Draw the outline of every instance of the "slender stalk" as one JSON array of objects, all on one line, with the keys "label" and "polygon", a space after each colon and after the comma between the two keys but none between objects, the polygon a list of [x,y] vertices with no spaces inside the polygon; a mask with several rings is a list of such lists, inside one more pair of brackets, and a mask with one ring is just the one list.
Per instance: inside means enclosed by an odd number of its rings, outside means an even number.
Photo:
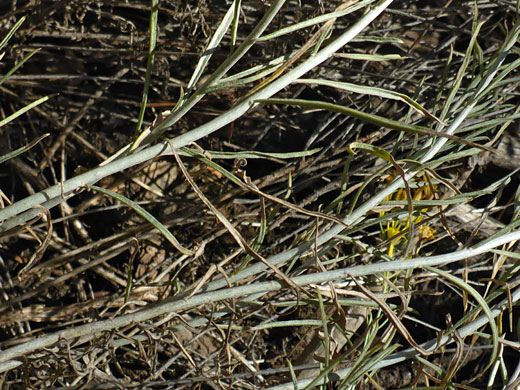
[{"label": "slender stalk", "polygon": [[[158,156],[170,154],[168,140],[109,163],[103,166],[95,168],[85,173],[67,180],[63,184],[55,185],[0,210],[0,221],[6,221],[0,228],[0,233],[17,226],[35,217],[39,211],[32,209],[38,204],[46,208],[52,208],[75,195],[75,191],[87,185],[91,185],[106,177],[147,161]],[[170,141],[176,150],[209,135],[240,117],[256,104],[256,100],[269,98],[327,59],[360,33],[364,28],[376,18],[391,4],[393,0],[382,0],[361,18],[355,24],[326,47],[283,76],[274,81],[263,89],[252,95],[219,117]],[[166,128],[176,121],[176,117],[172,116],[160,125]],[[187,109],[191,103],[187,102],[181,110]]]},{"label": "slender stalk", "polygon": [[[264,293],[280,290],[285,287],[279,282],[269,281],[197,294],[185,301],[186,294],[182,294],[155,306],[141,311],[107,320],[95,322],[53,333],[7,349],[0,353],[0,373],[13,366],[13,360],[41,349],[50,347],[62,340],[76,340],[80,343],[89,341],[101,333],[151,319],[168,313],[184,311],[199,306],[224,300],[247,297],[253,294]],[[350,276],[357,277],[420,267],[441,265],[486,253],[492,249],[512,241],[520,240],[520,230],[500,237],[483,245],[443,255],[410,259],[398,260],[391,262],[366,265],[349,268],[306,275],[292,278],[293,283],[299,286],[303,286],[337,280],[344,280]],[[520,297],[520,288],[514,296],[517,301]],[[498,315],[496,308],[493,312],[494,316]]]}]

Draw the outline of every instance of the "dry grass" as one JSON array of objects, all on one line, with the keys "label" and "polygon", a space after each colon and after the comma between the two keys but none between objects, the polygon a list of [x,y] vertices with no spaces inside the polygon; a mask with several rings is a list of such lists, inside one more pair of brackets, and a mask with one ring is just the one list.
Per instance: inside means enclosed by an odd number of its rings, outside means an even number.
[{"label": "dry grass", "polygon": [[[517,388],[518,340],[517,332],[519,208],[517,109],[518,72],[516,3],[509,2],[421,2],[395,1],[362,30],[317,63],[312,63],[367,17],[363,2],[285,2],[242,1],[238,20],[226,1],[160,1],[155,21],[149,2],[107,3],[79,0],[72,3],[39,1],[13,3],[3,10],[0,26],[4,36],[23,15],[28,17],[4,48],[3,75],[35,49],[40,49],[1,84],[3,118],[36,101],[38,105],[0,128],[0,156],[28,144],[23,154],[1,163],[0,256],[0,367],[3,388],[274,388],[407,388]],[[359,5],[363,7],[276,38],[267,35],[317,16]],[[269,38],[248,41],[269,11],[274,18],[259,35]],[[226,11],[229,25],[221,41],[210,38],[226,25]]]}]

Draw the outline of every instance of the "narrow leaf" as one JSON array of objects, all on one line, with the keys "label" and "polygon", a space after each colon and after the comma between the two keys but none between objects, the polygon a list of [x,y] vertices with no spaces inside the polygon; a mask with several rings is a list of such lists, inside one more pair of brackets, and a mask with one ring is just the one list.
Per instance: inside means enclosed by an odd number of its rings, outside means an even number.
[{"label": "narrow leaf", "polygon": [[193,252],[183,247],[164,225],[159,221],[152,215],[135,202],[119,194],[109,190],[93,185],[88,187],[93,190],[102,193],[111,197],[132,208],[141,216],[145,219],[161,232],[162,235],[178,250],[182,253],[190,256]]},{"label": "narrow leaf", "polygon": [[0,121],[0,127],[1,127],[15,119],[35,107],[43,103],[49,99],[52,95],[50,95],[41,98],[31,103],[19,110],[14,113],[8,117]]},{"label": "narrow leaf", "polygon": [[46,133],[29,143],[29,144],[22,147],[13,151],[2,156],[0,156],[0,164],[13,158],[16,157],[21,154],[24,153],[33,147],[46,137],[50,135],[49,133]]},{"label": "narrow leaf", "polygon": [[258,42],[270,40],[302,29],[308,27],[318,24],[326,22],[330,20],[344,16],[353,12],[373,2],[373,0],[365,0],[343,10],[333,12],[318,16],[293,25],[279,30],[270,34],[265,35],[257,39]]},{"label": "narrow leaf", "polygon": [[[142,96],[142,100],[134,137],[136,141],[141,128],[148,99],[148,94],[154,62],[157,37],[158,8],[159,0],[151,0],[151,9],[149,31],[149,48],[147,66],[144,87]],[[131,150],[133,150],[132,146]]]},{"label": "narrow leaf", "polygon": [[262,103],[283,104],[294,105],[307,108],[328,110],[328,111],[341,113],[372,124],[391,129],[401,131],[417,134],[427,135],[446,138],[468,146],[496,153],[495,150],[486,146],[475,144],[462,138],[445,133],[433,130],[427,127],[420,126],[404,123],[373,114],[369,114],[355,109],[331,103],[320,101],[315,101],[299,99],[286,99],[272,98],[270,99],[260,99],[256,101]]},{"label": "narrow leaf", "polygon": [[417,111],[441,124],[447,125],[434,115],[430,113],[416,101],[404,94],[397,92],[375,87],[362,86],[350,83],[321,79],[301,79],[296,81],[296,83],[313,84],[327,86],[356,93],[396,100],[404,102]]},{"label": "narrow leaf", "polygon": [[11,29],[9,32],[0,43],[0,50],[2,50],[10,39],[25,20],[26,18],[24,15]]},{"label": "narrow leaf", "polygon": [[26,56],[18,63],[9,70],[8,73],[3,76],[0,80],[0,85],[2,85],[5,80],[6,80],[28,60],[36,53],[41,49],[35,49],[30,53]]}]

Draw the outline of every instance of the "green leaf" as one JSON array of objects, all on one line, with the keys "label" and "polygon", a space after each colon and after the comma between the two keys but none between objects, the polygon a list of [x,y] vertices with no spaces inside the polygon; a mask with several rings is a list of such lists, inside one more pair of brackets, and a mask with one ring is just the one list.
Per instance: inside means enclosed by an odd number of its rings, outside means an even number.
[{"label": "green leaf", "polygon": [[[298,152],[278,153],[274,153],[254,151],[227,152],[211,151],[207,151],[211,156],[212,159],[234,159],[238,158],[253,159],[288,159],[306,157],[313,155],[321,150],[321,148],[316,148],[312,149]],[[183,148],[182,151],[187,152],[193,155],[200,154],[200,152],[194,149],[188,148]]]},{"label": "green leaf", "polygon": [[351,142],[348,147],[349,153],[354,154],[354,149],[358,149],[363,150],[377,157],[379,157],[391,163],[392,162],[392,158],[391,154],[387,151],[383,149],[376,146],[364,143],[356,142]]},{"label": "green leaf", "polygon": [[8,33],[0,43],[0,50],[2,50],[17,30],[25,20],[26,18],[24,15],[11,29]]},{"label": "green leaf", "polygon": [[257,38],[258,42],[270,40],[302,29],[308,27],[318,24],[326,22],[332,19],[338,18],[349,14],[374,2],[374,0],[366,0],[358,2],[354,5],[342,10],[329,13],[310,19],[304,21],[285,28],[283,28],[275,32]]},{"label": "green leaf", "polygon": [[33,147],[46,137],[50,135],[49,133],[46,133],[29,143],[29,144],[22,147],[2,156],[0,156],[0,164],[13,158],[23,153],[24,153]]},{"label": "green leaf", "polygon": [[327,86],[351,92],[395,100],[404,102],[417,111],[430,118],[442,124],[444,124],[441,120],[434,115],[430,113],[416,101],[404,94],[397,92],[375,87],[362,86],[350,83],[321,79],[299,79],[295,83],[311,84]]},{"label": "green leaf", "polygon": [[0,121],[0,127],[1,127],[15,119],[35,107],[43,103],[49,99],[51,97],[55,95],[50,95],[41,98],[31,103],[7,117]]},{"label": "green leaf", "polygon": [[[155,51],[157,38],[158,7],[159,1],[157,0],[151,0],[151,9],[149,29],[149,46],[147,66],[144,87],[142,96],[142,100],[134,137],[134,140],[137,140],[143,121],[148,99],[148,95],[155,55]],[[133,151],[133,145],[131,149]]]},{"label": "green leaf", "polygon": [[431,272],[438,274],[452,283],[458,286],[469,294],[477,301],[488,320],[491,331],[493,347],[490,362],[484,370],[484,373],[496,361],[498,354],[499,338],[497,326],[492,313],[484,298],[471,286],[461,279],[439,269],[425,265],[424,268]]},{"label": "green leaf", "polygon": [[403,60],[407,57],[403,57],[397,54],[381,55],[374,54],[354,53],[338,53],[333,56],[352,60],[373,61],[382,61]]},{"label": "green leaf", "polygon": [[0,80],[0,85],[2,85],[5,80],[6,80],[28,60],[36,53],[41,49],[36,49],[23,58],[23,60],[18,63],[7,72]]},{"label": "green leaf", "polygon": [[141,216],[158,229],[163,236],[178,250],[182,253],[190,256],[193,252],[183,247],[164,225],[148,212],[135,202],[119,194],[109,190],[93,185],[88,187],[95,191],[102,193],[111,197],[132,208]]},{"label": "green leaf", "polygon": [[261,103],[284,104],[300,106],[306,108],[317,109],[321,109],[348,115],[366,122],[379,126],[399,131],[410,132],[408,133],[427,135],[446,138],[468,146],[492,152],[496,152],[492,149],[482,145],[477,145],[462,138],[445,133],[433,130],[427,127],[413,125],[393,120],[374,114],[370,114],[351,108],[323,101],[315,101],[299,99],[288,99],[273,98],[269,99],[260,99],[255,101]]},{"label": "green leaf", "polygon": [[231,23],[236,22],[237,14],[237,0],[234,0],[221,22],[207,46],[197,65],[187,86],[186,90],[190,93],[195,86],[206,69],[210,59],[225,35],[227,30]]}]

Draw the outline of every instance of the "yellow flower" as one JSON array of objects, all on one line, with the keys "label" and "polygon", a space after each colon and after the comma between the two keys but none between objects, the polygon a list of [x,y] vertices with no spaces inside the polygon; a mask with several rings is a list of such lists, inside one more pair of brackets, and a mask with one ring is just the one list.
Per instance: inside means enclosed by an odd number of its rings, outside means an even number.
[{"label": "yellow flower", "polygon": [[[409,228],[409,221],[404,224],[398,221],[386,222],[386,228],[382,230],[387,240],[391,240],[387,252],[391,258],[394,254],[396,246],[402,238],[405,242],[407,239],[404,235],[392,240],[392,237],[398,236],[403,231]],[[436,185],[431,186],[425,173],[417,178],[417,188],[412,188],[412,196],[413,200],[426,200],[434,198],[434,193],[436,190]],[[419,242],[429,241],[435,238],[435,229],[434,229],[428,225],[421,225],[418,230],[419,238]],[[386,200],[407,200],[407,195],[405,189],[400,189],[385,199]],[[420,224],[423,219],[422,215],[413,218],[413,224]],[[387,183],[394,179],[395,175],[391,175],[386,179]],[[420,245],[416,252],[416,254],[420,251]],[[422,212],[428,211],[427,209],[423,209]],[[379,215],[384,216],[384,212]]]},{"label": "yellow flower", "polygon": [[428,225],[422,225],[420,226],[419,227],[419,233],[418,231],[420,241],[424,242],[426,241],[430,241],[436,238],[436,232],[434,228],[433,228]]},{"label": "yellow flower", "polygon": [[[391,239],[396,236],[400,234],[402,230],[402,226],[400,222],[392,221],[391,222],[387,222],[385,231],[386,239]],[[402,239],[406,239],[402,236],[399,237],[391,241],[387,252],[390,257],[392,257],[394,253],[395,247],[395,245]]]}]

